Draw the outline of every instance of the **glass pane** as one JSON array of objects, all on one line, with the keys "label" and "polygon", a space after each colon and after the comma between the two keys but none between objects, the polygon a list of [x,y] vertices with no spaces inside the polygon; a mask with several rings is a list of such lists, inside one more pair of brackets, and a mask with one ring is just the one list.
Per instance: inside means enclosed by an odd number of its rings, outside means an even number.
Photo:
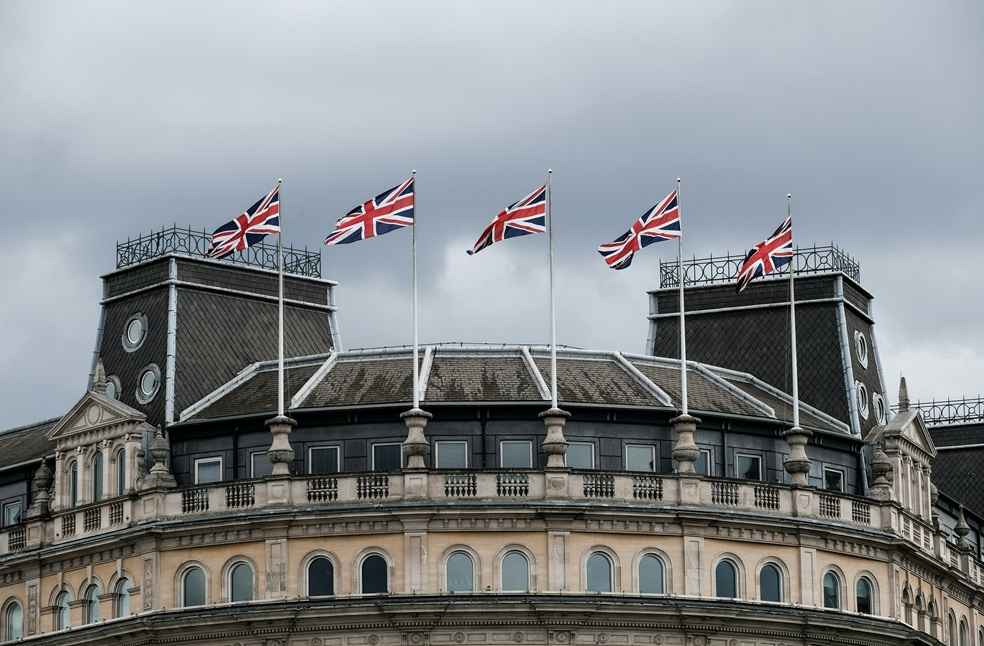
[{"label": "glass pane", "polygon": [[737,598],[737,573],[734,565],[728,561],[721,561],[717,566],[715,572],[715,586],[716,596],[720,598]]},{"label": "glass pane", "polygon": [[203,571],[197,567],[193,567],[186,572],[183,579],[183,606],[185,607],[205,605],[205,576]]},{"label": "glass pane", "polygon": [[362,565],[362,592],[367,594],[376,593],[384,593],[388,592],[388,580],[387,565],[384,559],[378,555],[371,555],[364,559]]},{"label": "glass pane", "polygon": [[72,506],[76,506],[78,502],[78,463],[73,463],[71,467],[70,476],[70,482],[69,486],[70,490],[70,498]]},{"label": "glass pane", "polygon": [[5,619],[5,639],[9,641],[14,640],[21,639],[23,635],[22,626],[22,610],[19,603],[12,603],[7,609]]},{"label": "glass pane", "polygon": [[126,466],[125,453],[122,451],[117,454],[116,463],[116,494],[121,495],[125,493],[126,489]]},{"label": "glass pane", "polygon": [[872,614],[872,590],[871,585],[867,579],[862,578],[858,581],[857,588],[857,612],[864,614]]},{"label": "glass pane", "polygon": [[5,504],[3,508],[3,513],[4,517],[3,522],[4,526],[9,526],[19,524],[21,520],[21,503],[18,501]]},{"label": "glass pane", "polygon": [[738,478],[753,480],[761,480],[760,458],[753,456],[742,456],[738,455],[736,459],[736,470]]},{"label": "glass pane", "polygon": [[128,341],[131,345],[135,345],[139,344],[143,337],[143,324],[141,318],[135,318],[129,322],[126,333]]},{"label": "glass pane", "polygon": [[402,466],[402,445],[399,444],[373,445],[373,471],[382,472],[399,471]]},{"label": "glass pane", "polygon": [[101,453],[96,453],[92,462],[92,472],[93,500],[96,501],[101,500],[103,496],[103,459]]},{"label": "glass pane", "polygon": [[833,573],[827,572],[824,577],[823,582],[824,608],[838,609],[840,607],[839,596],[839,581]]},{"label": "glass pane", "polygon": [[509,552],[503,559],[501,565],[501,570],[502,590],[508,592],[524,592],[528,591],[529,585],[529,577],[528,562],[525,556],[519,552]]},{"label": "glass pane", "polygon": [[331,596],[334,594],[333,583],[333,566],[329,558],[319,557],[312,560],[308,567],[308,595],[312,597],[319,596]]},{"label": "glass pane", "polygon": [[157,386],[157,377],[154,371],[150,370],[145,370],[140,377],[140,387],[143,394],[147,396],[153,395]]},{"label": "glass pane", "polygon": [[639,566],[639,577],[640,593],[645,594],[660,594],[664,593],[664,570],[662,561],[656,555],[648,554],[641,559]]},{"label": "glass pane", "polygon": [[832,470],[824,470],[825,489],[837,492],[843,492],[843,475],[840,471]]},{"label": "glass pane", "polygon": [[762,601],[781,602],[781,574],[778,568],[774,565],[765,565],[760,572],[760,597]]},{"label": "glass pane", "polygon": [[655,454],[654,447],[650,446],[630,445],[626,447],[626,470],[631,471],[642,471],[655,472]]},{"label": "glass pane", "polygon": [[127,579],[122,579],[117,585],[117,589],[115,609],[116,615],[118,617],[124,617],[129,616],[130,612],[129,607],[129,592],[130,584]]},{"label": "glass pane", "polygon": [[589,557],[586,568],[587,572],[587,590],[590,592],[612,592],[612,564],[610,560],[606,555],[596,552]]},{"label": "glass pane", "polygon": [[501,466],[505,468],[532,468],[531,451],[531,442],[527,441],[504,441],[500,443],[501,459]]},{"label": "glass pane", "polygon": [[70,619],[68,601],[68,594],[65,592],[61,592],[56,599],[57,615],[57,629],[63,629],[69,627],[70,623]]},{"label": "glass pane", "polygon": [[700,450],[697,459],[695,467],[697,473],[704,475],[710,475],[709,465],[710,467],[709,451],[704,450]]},{"label": "glass pane", "polygon": [[95,586],[89,586],[86,593],[85,600],[85,623],[93,623],[99,621],[100,617],[99,596],[101,591]]},{"label": "glass pane", "polygon": [[253,478],[259,478],[268,476],[272,474],[272,464],[267,456],[266,452],[253,452],[251,455],[251,472]]},{"label": "glass pane", "polygon": [[218,482],[222,481],[221,466],[220,460],[211,460],[209,461],[200,461],[196,463],[196,484],[204,484]]},{"label": "glass pane", "polygon": [[111,379],[108,379],[105,385],[106,389],[106,396],[111,399],[118,400],[119,396],[119,390],[115,381]]},{"label": "glass pane", "polygon": [[246,563],[239,563],[234,565],[230,574],[231,600],[233,602],[251,601],[253,598],[253,572],[251,566]]},{"label": "glass pane", "polygon": [[449,592],[471,592],[474,590],[473,579],[473,563],[471,557],[467,554],[463,552],[455,552],[448,558],[447,565],[447,588]]},{"label": "glass pane", "polygon": [[590,469],[594,468],[593,451],[593,444],[589,443],[574,442],[569,444],[567,454],[567,464],[570,468],[583,469]]},{"label": "glass pane", "polygon": [[334,447],[318,447],[310,449],[310,463],[309,468],[311,474],[332,474],[338,472],[338,449]]},{"label": "glass pane", "polygon": [[466,442],[448,441],[437,441],[437,468],[446,469],[462,469],[467,468],[467,456],[468,446]]}]

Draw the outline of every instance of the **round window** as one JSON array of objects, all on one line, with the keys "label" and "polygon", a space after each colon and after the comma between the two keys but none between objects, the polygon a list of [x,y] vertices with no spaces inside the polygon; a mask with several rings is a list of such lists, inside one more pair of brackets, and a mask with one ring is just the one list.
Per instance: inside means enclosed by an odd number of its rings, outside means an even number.
[{"label": "round window", "polygon": [[124,348],[127,352],[132,352],[138,349],[145,340],[147,331],[147,317],[139,313],[131,316],[125,323],[122,340]]},{"label": "round window", "polygon": [[856,384],[857,401],[860,417],[866,420],[869,415],[869,401],[867,389],[864,384],[859,381]]},{"label": "round window", "polygon": [[159,390],[160,382],[160,370],[156,364],[151,364],[141,371],[138,382],[138,387],[136,392],[137,400],[142,403],[147,403],[152,400]]},{"label": "round window", "polygon": [[110,399],[119,400],[121,389],[119,378],[114,375],[107,377],[106,384],[106,394]]},{"label": "round window", "polygon": [[868,368],[868,344],[865,335],[860,331],[855,331],[855,340],[857,357],[860,364],[863,368]]},{"label": "round window", "polygon": [[880,424],[885,424],[887,420],[887,411],[884,399],[879,393],[872,393],[872,400],[877,422]]}]

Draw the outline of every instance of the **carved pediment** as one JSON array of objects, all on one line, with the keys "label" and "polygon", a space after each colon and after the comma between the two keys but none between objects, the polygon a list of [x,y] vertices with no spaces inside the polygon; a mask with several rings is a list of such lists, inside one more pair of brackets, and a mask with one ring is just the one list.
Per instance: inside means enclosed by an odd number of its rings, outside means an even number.
[{"label": "carved pediment", "polygon": [[882,443],[886,451],[903,441],[914,446],[931,458],[935,458],[937,451],[920,412],[916,410],[907,410],[898,412],[889,422],[872,430],[867,437],[867,441],[872,444]]},{"label": "carved pediment", "polygon": [[56,441],[61,441],[73,436],[87,433],[116,425],[137,424],[143,423],[146,418],[145,414],[117,400],[112,399],[95,391],[88,391],[71,409],[48,433],[48,439]]}]

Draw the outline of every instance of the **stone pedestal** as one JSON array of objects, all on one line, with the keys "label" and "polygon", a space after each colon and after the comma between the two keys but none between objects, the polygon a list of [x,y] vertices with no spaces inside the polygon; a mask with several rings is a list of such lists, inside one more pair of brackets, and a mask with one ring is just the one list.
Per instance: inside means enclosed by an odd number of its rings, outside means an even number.
[{"label": "stone pedestal", "polygon": [[430,446],[424,431],[428,422],[432,418],[432,414],[419,408],[413,408],[400,415],[407,427],[407,438],[403,444],[403,452],[405,457],[404,476],[404,497],[408,499],[420,499],[429,497],[429,479],[427,470],[426,459],[430,451]]},{"label": "stone pedestal", "polygon": [[695,442],[696,427],[700,420],[687,414],[682,414],[670,420],[672,434],[674,441],[672,456],[678,475],[696,475],[695,464],[700,452]]},{"label": "stone pedestal", "polygon": [[794,426],[782,434],[790,449],[790,454],[784,465],[785,470],[790,475],[793,486],[808,486],[808,478],[810,467],[810,461],[806,451],[806,446],[813,433],[797,426]]},{"label": "stone pedestal", "polygon": [[873,478],[873,482],[870,488],[869,495],[873,498],[882,501],[890,501],[892,497],[892,492],[893,470],[892,462],[880,446],[875,446],[871,466]]},{"label": "stone pedestal", "polygon": [[545,425],[545,437],[541,447],[546,457],[545,474],[545,498],[564,498],[568,497],[569,471],[566,463],[567,443],[564,433],[565,424],[571,413],[558,408],[551,408],[539,414]]},{"label": "stone pedestal", "polygon": [[35,472],[32,483],[32,505],[26,510],[25,519],[31,519],[46,516],[50,510],[50,499],[49,488],[52,479],[51,472],[43,459],[41,464]]},{"label": "stone pedestal", "polygon": [[272,476],[290,476],[290,465],[296,456],[289,441],[289,436],[297,422],[291,418],[279,415],[265,422],[272,436],[271,445],[267,452],[268,458],[272,465]]},{"label": "stone pedestal", "polygon": [[173,475],[169,469],[168,462],[170,451],[169,443],[163,434],[162,428],[158,426],[150,445],[150,451],[154,464],[147,475],[142,479],[140,489],[145,490],[167,488],[175,488],[177,484]]}]

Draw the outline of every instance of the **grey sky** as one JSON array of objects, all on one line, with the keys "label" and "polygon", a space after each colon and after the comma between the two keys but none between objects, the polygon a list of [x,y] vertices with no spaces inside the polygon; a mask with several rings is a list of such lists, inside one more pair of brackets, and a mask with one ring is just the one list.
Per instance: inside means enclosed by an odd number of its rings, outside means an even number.
[{"label": "grey sky", "polygon": [[[878,339],[888,381],[904,371],[917,398],[984,391],[984,287],[979,279],[984,195],[984,10],[979,2],[621,2],[79,3],[6,1],[0,3],[0,183],[4,188],[6,246],[1,256],[0,428],[62,413],[81,393],[95,336],[101,273],[112,269],[115,240],[170,222],[213,227],[233,216],[284,175],[283,208],[289,240],[316,246],[338,215],[417,168],[423,341],[545,341],[548,332],[543,236],[514,240],[469,259],[464,252],[497,209],[524,195],[553,167],[561,343],[641,352],[646,332],[646,289],[656,286],[658,257],[674,255],[673,248],[649,247],[625,273],[606,269],[593,247],[613,237],[682,175],[688,252],[739,250],[768,233],[781,220],[785,192],[794,193],[795,236],[801,244],[834,240],[862,261],[864,285],[875,294]],[[338,281],[343,338],[348,347],[408,342],[406,231],[369,242],[325,251],[325,272]]]}]

